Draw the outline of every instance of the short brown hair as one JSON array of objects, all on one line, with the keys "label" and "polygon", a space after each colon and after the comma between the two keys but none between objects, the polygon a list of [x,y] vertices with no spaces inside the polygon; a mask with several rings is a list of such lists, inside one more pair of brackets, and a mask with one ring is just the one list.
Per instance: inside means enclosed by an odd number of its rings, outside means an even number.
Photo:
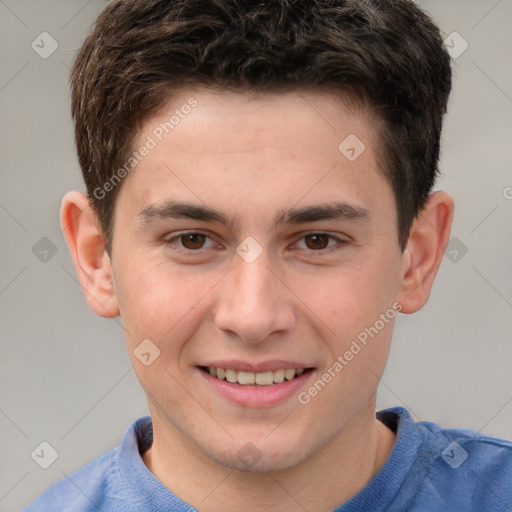
[{"label": "short brown hair", "polygon": [[436,25],[413,1],[400,0],[112,0],[100,15],[78,54],[71,73],[72,107],[77,151],[89,198],[98,217],[107,252],[111,254],[115,202],[120,186],[112,187],[100,197],[95,192],[111,179],[127,159],[139,129],[147,118],[169,100],[171,93],[195,84],[239,91],[271,92],[288,88],[325,87],[361,96],[381,119],[380,137],[382,149],[381,166],[394,191],[398,220],[398,236],[401,249],[405,248],[413,220],[424,205],[437,177],[442,122],[451,88],[450,60]]}]

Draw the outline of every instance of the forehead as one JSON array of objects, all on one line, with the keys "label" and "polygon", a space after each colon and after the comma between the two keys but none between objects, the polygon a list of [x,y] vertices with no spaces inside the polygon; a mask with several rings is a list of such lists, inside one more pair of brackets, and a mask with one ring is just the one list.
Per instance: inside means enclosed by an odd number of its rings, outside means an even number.
[{"label": "forehead", "polygon": [[180,134],[185,135],[194,130],[203,128],[209,123],[214,123],[216,128],[200,141],[204,149],[211,143],[210,148],[214,150],[225,149],[233,143],[250,149],[251,143],[268,145],[279,144],[284,148],[286,144],[291,150],[296,149],[299,142],[305,142],[298,138],[299,132],[310,140],[312,145],[318,146],[320,139],[325,139],[324,135],[329,134],[328,140],[336,142],[349,126],[362,136],[368,135],[361,133],[376,123],[374,111],[352,95],[325,89],[297,89],[286,92],[233,92],[220,89],[195,87],[186,91],[177,91],[144,125],[140,135],[152,133],[159,141],[169,135],[177,136],[174,141],[178,146],[181,141]]},{"label": "forehead", "polygon": [[272,204],[277,211],[287,203],[309,199],[317,204],[320,200],[335,201],[336,189],[355,205],[370,183],[378,188],[387,185],[378,169],[376,151],[378,135],[373,113],[347,96],[324,90],[304,90],[281,93],[242,93],[196,88],[174,94],[162,108],[144,124],[136,140],[135,151],[148,147],[122,187],[130,197],[130,204],[140,209],[169,198],[186,199],[234,208],[246,202]]}]

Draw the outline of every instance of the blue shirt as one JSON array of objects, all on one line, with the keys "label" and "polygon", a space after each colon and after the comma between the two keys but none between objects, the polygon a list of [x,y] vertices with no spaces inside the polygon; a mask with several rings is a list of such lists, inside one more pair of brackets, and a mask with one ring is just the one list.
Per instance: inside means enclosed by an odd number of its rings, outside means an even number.
[{"label": "blue shirt", "polygon": [[[335,510],[335,512],[443,512],[512,512],[512,442],[491,437],[467,429],[444,429],[431,422],[414,422],[408,411],[401,406],[377,412],[377,418],[397,433],[396,442],[390,455],[381,469],[361,491]],[[118,512],[192,512],[196,510],[165,488],[146,467],[140,455],[149,447],[152,441],[152,425],[150,416],[145,416],[134,422],[125,432],[121,444],[70,476],[55,483],[26,508],[23,512],[95,512],[99,511]]]}]

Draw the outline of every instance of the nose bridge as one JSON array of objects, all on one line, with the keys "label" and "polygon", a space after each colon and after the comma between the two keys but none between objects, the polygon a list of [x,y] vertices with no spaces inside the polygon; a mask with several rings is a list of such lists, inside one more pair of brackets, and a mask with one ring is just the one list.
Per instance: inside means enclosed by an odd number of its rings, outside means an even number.
[{"label": "nose bridge", "polygon": [[253,261],[249,262],[236,255],[233,269],[229,274],[216,315],[216,323],[219,328],[233,332],[246,341],[262,341],[272,332],[287,330],[293,326],[294,318],[293,308],[287,299],[284,285],[271,269],[268,255],[264,252]]},{"label": "nose bridge", "polygon": [[266,255],[262,255],[255,261],[251,263],[243,261],[237,262],[237,267],[234,274],[236,290],[235,295],[242,306],[250,308],[253,305],[268,303],[273,301],[274,297],[272,293],[272,288],[275,288],[275,277],[269,269],[268,259]]}]

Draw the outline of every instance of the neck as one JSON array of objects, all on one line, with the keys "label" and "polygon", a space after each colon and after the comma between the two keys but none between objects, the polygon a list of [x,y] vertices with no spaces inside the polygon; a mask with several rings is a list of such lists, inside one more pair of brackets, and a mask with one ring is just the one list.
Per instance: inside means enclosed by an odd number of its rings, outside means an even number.
[{"label": "neck", "polygon": [[153,414],[153,445],[143,455],[143,461],[151,472],[174,494],[202,512],[218,512],[235,509],[250,512],[269,508],[286,512],[298,511],[323,512],[332,510],[347,501],[364,487],[381,468],[391,452],[396,435],[384,425],[376,420],[374,402],[371,409],[361,411],[346,428],[321,450],[296,466],[283,471],[269,472],[253,472],[230,469],[213,460],[167,423],[162,422],[158,415]]}]

